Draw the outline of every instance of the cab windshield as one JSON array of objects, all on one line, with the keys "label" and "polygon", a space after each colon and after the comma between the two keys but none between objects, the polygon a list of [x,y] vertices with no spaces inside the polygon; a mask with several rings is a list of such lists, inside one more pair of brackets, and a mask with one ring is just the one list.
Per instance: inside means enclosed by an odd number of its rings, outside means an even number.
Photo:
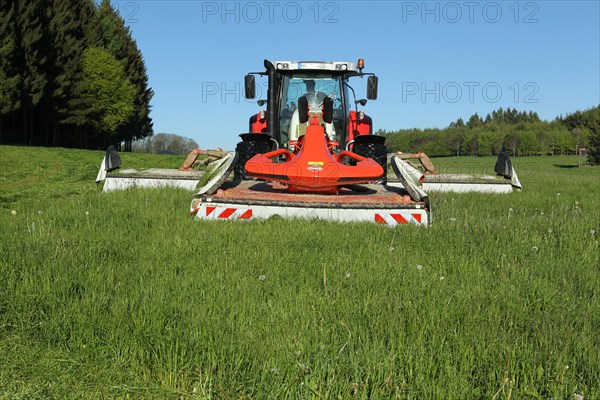
[{"label": "cab windshield", "polygon": [[298,99],[304,95],[307,99],[310,112],[321,112],[321,107],[325,98],[328,97],[333,100],[333,123],[335,140],[339,140],[343,132],[343,127],[344,116],[340,84],[342,79],[338,76],[327,74],[296,74],[283,76],[280,118],[280,128],[282,145],[286,143],[290,140],[289,133],[291,119],[297,109],[298,103]]}]

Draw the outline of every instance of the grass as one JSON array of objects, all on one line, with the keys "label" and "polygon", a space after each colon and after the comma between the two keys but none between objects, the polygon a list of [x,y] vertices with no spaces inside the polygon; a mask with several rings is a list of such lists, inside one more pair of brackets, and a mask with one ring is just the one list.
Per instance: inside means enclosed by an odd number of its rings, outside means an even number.
[{"label": "grass", "polygon": [[[599,168],[567,168],[578,163],[577,157],[521,158],[513,160],[525,190],[511,195],[432,194],[433,226],[426,229],[407,225],[394,229],[368,224],[342,224],[274,219],[247,223],[195,221],[187,213],[192,195],[180,190],[134,190],[103,195],[93,183],[103,152],[12,147],[0,148],[0,399],[139,398],[235,399],[239,398],[570,399],[576,394],[588,399],[600,398],[600,297],[599,292],[600,172]],[[491,158],[434,159],[441,172],[490,172],[495,160]],[[178,167],[184,158],[122,154],[124,167]]]}]

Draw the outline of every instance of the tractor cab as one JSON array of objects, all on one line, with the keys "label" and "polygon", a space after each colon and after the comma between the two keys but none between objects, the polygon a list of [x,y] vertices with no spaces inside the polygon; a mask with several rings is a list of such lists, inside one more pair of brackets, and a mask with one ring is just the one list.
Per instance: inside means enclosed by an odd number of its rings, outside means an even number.
[{"label": "tractor cab", "polygon": [[350,85],[349,78],[368,76],[367,98],[374,101],[377,96],[377,76],[362,72],[364,62],[361,58],[358,63],[348,62],[322,62],[264,61],[266,72],[250,73],[245,77],[245,97],[253,100],[256,96],[255,75],[268,76],[268,85],[267,98],[258,101],[259,106],[266,105],[267,109],[260,112],[250,118],[250,133],[267,133],[281,147],[288,148],[305,134],[306,129],[313,117],[317,117],[319,122],[324,128],[328,139],[338,144],[342,150],[359,135],[372,135],[372,120],[358,109],[358,105],[366,105],[366,99],[357,99],[354,90]]}]

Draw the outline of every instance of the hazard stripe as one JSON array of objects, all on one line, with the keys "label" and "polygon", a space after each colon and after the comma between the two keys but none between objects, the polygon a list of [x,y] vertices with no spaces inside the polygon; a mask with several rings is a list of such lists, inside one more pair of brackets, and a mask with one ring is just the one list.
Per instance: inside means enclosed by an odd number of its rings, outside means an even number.
[{"label": "hazard stripe", "polygon": [[232,214],[236,212],[237,209],[233,208],[228,208],[226,209],[218,215],[218,218],[221,219],[228,219]]},{"label": "hazard stripe", "polygon": [[407,224],[411,223],[422,224],[422,214],[416,213],[407,214],[395,213],[377,213],[374,217],[375,223],[382,224],[392,226],[396,226],[400,224]]},{"label": "hazard stripe", "polygon": [[387,225],[387,221],[379,214],[375,214],[375,222],[379,224],[383,224]]},{"label": "hazard stripe", "polygon": [[393,219],[394,219],[396,223],[401,224],[406,224],[409,222],[400,214],[390,214]]},{"label": "hazard stripe", "polygon": [[252,209],[248,209],[238,218],[241,219],[252,219],[253,213]]},{"label": "hazard stripe", "polygon": [[218,207],[211,206],[207,206],[206,209],[206,215],[207,217],[211,215],[216,209]]}]

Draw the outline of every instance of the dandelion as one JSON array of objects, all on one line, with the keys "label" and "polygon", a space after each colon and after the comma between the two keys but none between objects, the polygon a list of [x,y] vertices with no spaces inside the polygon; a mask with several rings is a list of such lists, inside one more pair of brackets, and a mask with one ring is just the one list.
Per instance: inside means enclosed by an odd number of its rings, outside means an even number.
[{"label": "dandelion", "polygon": [[419,265],[421,264],[417,265],[417,268],[419,271],[423,269],[423,265]]},{"label": "dandelion", "polygon": [[12,216],[16,216],[17,215],[17,211],[13,209],[12,211],[11,209],[11,214]]},{"label": "dandelion", "polygon": [[537,246],[533,246],[531,250],[532,250],[533,253],[538,252],[539,248]]},{"label": "dandelion", "polygon": [[266,278],[266,276],[262,274],[261,275],[260,274],[258,278],[260,281],[264,281]]},{"label": "dandelion", "polygon": [[457,219],[453,217],[451,218],[450,219],[451,222],[456,222],[457,220]]},{"label": "dandelion", "polygon": [[542,210],[540,213],[540,216],[543,216],[544,214],[544,213]]},{"label": "dandelion", "polygon": [[351,274],[348,270],[346,273],[345,271],[345,276],[346,278],[350,278]]},{"label": "dandelion", "polygon": [[561,194],[559,191],[556,195],[558,196],[556,197],[560,197],[561,195]]},{"label": "dandelion", "polygon": [[513,208],[509,208],[509,212],[513,212],[514,211]]},{"label": "dandelion", "polygon": [[575,393],[574,395],[573,393],[572,399],[575,400],[584,400],[584,396],[580,394]]},{"label": "dandelion", "polygon": [[40,210],[37,211],[38,215],[42,215],[42,211]]},{"label": "dandelion", "polygon": [[394,247],[390,246],[389,245],[389,250],[388,248],[389,252],[393,252],[394,251]]},{"label": "dandelion", "polygon": [[308,373],[309,369],[308,365],[307,365],[303,363],[298,363],[298,366],[300,370],[304,373]]},{"label": "dandelion", "polygon": [[440,281],[442,281],[446,278],[444,276],[440,276]]},{"label": "dandelion", "polygon": [[591,229],[590,232],[591,235],[595,235],[596,231],[593,229]]},{"label": "dandelion", "polygon": [[579,209],[580,205],[580,204],[577,200],[575,203],[575,208],[578,209]]},{"label": "dandelion", "polygon": [[554,231],[550,228],[548,228],[547,232],[550,234]]},{"label": "dandelion", "polygon": [[87,216],[89,216],[90,213],[88,212],[90,211],[86,211],[85,214]]}]

